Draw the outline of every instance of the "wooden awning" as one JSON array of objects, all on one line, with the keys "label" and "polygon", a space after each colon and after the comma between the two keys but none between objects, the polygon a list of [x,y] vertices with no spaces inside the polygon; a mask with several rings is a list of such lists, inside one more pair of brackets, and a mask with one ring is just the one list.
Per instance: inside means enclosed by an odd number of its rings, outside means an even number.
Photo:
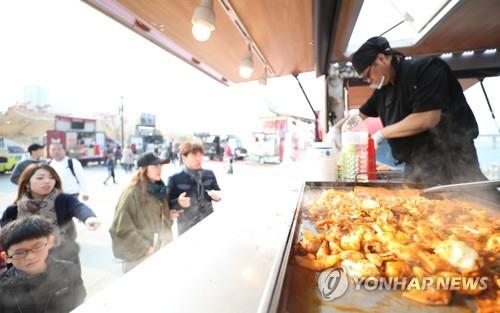
[{"label": "wooden awning", "polygon": [[264,70],[262,65],[254,56],[254,71],[249,79],[242,79],[239,74],[239,66],[248,48],[245,41],[228,15],[223,3],[229,2],[274,71],[271,76],[282,76],[294,73],[309,72],[313,70],[312,19],[312,0],[273,1],[265,0],[238,0],[232,1],[224,0],[214,1],[214,9],[216,17],[215,30],[207,42],[199,42],[193,37],[191,20],[194,10],[199,4],[200,0],[146,0],[142,1],[132,0],[84,0],[84,1],[177,56],[207,74],[224,83],[249,81],[261,78]]}]

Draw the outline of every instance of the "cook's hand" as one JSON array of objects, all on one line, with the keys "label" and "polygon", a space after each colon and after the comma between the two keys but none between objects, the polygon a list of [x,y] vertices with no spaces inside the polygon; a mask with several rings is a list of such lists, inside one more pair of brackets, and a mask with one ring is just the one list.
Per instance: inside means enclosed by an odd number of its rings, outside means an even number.
[{"label": "cook's hand", "polygon": [[208,194],[212,199],[213,201],[217,201],[216,202],[221,200],[221,195],[219,191],[215,190],[210,190],[206,192],[208,193]]},{"label": "cook's hand", "polygon": [[333,127],[334,127],[340,131],[343,125],[347,120],[350,116],[347,114],[337,122]]},{"label": "cook's hand", "polygon": [[378,131],[372,135],[372,138],[374,142],[375,149],[378,149],[378,147],[380,144],[385,138],[383,134],[382,135],[382,130],[380,130]]},{"label": "cook's hand", "polygon": [[82,198],[83,201],[88,201],[89,200],[89,196],[87,195],[83,195]]},{"label": "cook's hand", "polygon": [[96,217],[90,217],[85,220],[85,225],[86,225],[88,229],[93,231],[98,229],[100,227],[101,223],[101,221]]},{"label": "cook's hand", "polygon": [[179,205],[184,208],[188,208],[191,204],[190,197],[188,197],[186,196],[186,192],[184,192],[179,196],[178,201]]},{"label": "cook's hand", "polygon": [[330,130],[327,135],[329,138],[327,139],[329,143],[331,143],[332,147],[336,147],[340,151],[342,147],[341,138],[341,131],[342,125],[346,122],[350,115],[346,115],[335,124]]},{"label": "cook's hand", "polygon": [[176,210],[172,209],[171,211],[170,209],[170,218],[171,220],[175,220],[179,218],[179,217],[182,212],[182,210]]}]

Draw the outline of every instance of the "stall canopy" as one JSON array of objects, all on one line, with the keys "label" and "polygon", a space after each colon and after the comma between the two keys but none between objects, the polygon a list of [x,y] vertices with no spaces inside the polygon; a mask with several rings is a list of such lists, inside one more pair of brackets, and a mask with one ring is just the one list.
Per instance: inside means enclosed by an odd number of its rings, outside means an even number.
[{"label": "stall canopy", "polygon": [[[350,40],[380,34],[363,30],[356,31],[357,22],[369,16],[372,20],[364,23],[374,32],[387,28],[400,18],[406,22],[386,34],[391,42],[404,43],[398,50],[410,56],[448,54],[448,61],[459,77],[464,78],[495,76],[500,73],[500,53],[484,54],[486,50],[500,47],[500,1],[480,0],[442,0],[430,1],[388,0],[294,0],[288,1],[248,0],[150,0],[146,1],[124,0],[83,0],[89,4],[224,84],[236,83],[263,78],[265,66],[270,77],[311,71],[315,69],[318,75],[327,74],[330,63],[347,61],[355,46]],[[212,2],[215,15],[215,28],[209,40],[200,43],[193,36],[191,19],[196,8],[202,3]],[[239,74],[239,67],[248,49],[249,38],[252,44],[254,69],[250,78],[242,78]],[[418,36],[414,39],[402,38],[411,30],[410,25]],[[473,55],[461,56],[465,51],[475,51]],[[376,10],[369,7],[376,6]]]},{"label": "stall canopy", "polygon": [[268,66],[268,76],[282,76],[294,73],[309,72],[314,70],[312,37],[313,27],[312,0],[275,1],[263,0],[239,0],[235,1],[223,0],[213,0],[213,10],[215,14],[215,28],[209,40],[202,42],[196,40],[192,34],[192,19],[194,11],[200,3],[200,0],[149,0],[145,1],[127,0],[84,0],[84,1],[168,51],[222,83],[228,84],[261,79],[264,73],[264,66],[254,50],[253,54],[254,68],[252,75],[246,79],[239,76],[239,67],[248,49],[247,40],[241,31],[246,31],[253,44],[260,52],[264,61]]}]

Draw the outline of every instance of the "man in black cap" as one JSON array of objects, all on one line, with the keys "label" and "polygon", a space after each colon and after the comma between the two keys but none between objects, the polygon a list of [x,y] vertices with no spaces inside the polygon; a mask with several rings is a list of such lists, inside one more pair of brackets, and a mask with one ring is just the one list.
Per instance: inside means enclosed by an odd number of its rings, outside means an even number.
[{"label": "man in black cap", "polygon": [[455,183],[479,180],[486,180],[480,169],[476,151],[473,140],[479,135],[478,126],[474,116],[466,100],[461,87],[447,63],[436,57],[423,57],[407,59],[400,53],[392,49],[384,37],[373,37],[368,40],[353,54],[352,63],[355,69],[375,91],[360,109],[360,117],[381,117],[384,128],[372,136],[377,143],[386,138],[391,146],[393,156],[400,162],[405,162],[405,177],[411,181],[433,184]]},{"label": "man in black cap", "polygon": [[12,173],[10,178],[11,182],[17,185],[19,178],[26,167],[33,163],[37,163],[41,162],[41,158],[43,157],[44,152],[43,150],[44,146],[36,143],[32,143],[28,148],[29,157],[22,161],[17,163]]}]

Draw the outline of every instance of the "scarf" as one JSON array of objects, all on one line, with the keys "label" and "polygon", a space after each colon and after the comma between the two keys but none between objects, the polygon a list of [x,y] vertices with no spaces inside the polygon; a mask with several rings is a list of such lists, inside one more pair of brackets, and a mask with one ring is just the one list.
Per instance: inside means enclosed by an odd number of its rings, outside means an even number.
[{"label": "scarf", "polygon": [[192,170],[185,166],[184,165],[183,170],[188,176],[190,176],[196,185],[196,198],[199,199],[203,198],[204,190],[204,186],[202,180],[202,170]]},{"label": "scarf", "polygon": [[34,199],[28,196],[28,194],[24,194],[21,198],[17,203],[18,211],[18,218],[26,216],[37,215],[46,218],[51,224],[53,228],[53,233],[56,239],[55,242],[55,246],[59,245],[61,237],[61,233],[60,228],[57,221],[57,216],[55,206],[55,199],[62,193],[58,190],[54,189],[48,194],[40,199]]},{"label": "scarf", "polygon": [[160,181],[156,182],[149,182],[148,185],[148,192],[159,199],[159,200],[164,201],[166,198],[167,191],[167,187],[161,179]]}]

